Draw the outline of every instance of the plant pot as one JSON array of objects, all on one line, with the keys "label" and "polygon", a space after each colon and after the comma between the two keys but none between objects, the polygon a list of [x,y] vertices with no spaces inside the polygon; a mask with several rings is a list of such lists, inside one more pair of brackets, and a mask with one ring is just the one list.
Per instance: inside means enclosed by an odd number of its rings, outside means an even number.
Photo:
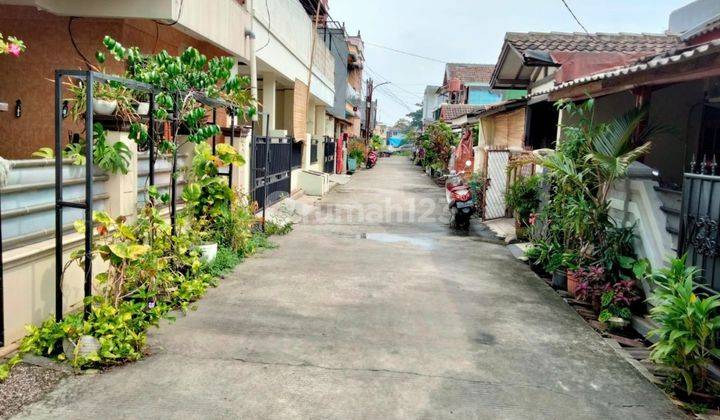
[{"label": "plant pot", "polygon": [[357,162],[355,158],[348,158],[347,161],[347,173],[351,174],[355,172],[357,168]]},{"label": "plant pot", "polygon": [[567,280],[567,292],[571,297],[575,298],[575,293],[580,283],[578,277],[573,270],[567,270],[566,274]]},{"label": "plant pot", "polygon": [[150,106],[149,102],[139,102],[137,106],[137,111],[136,109],[137,114],[141,116],[145,116],[149,114]]},{"label": "plant pot", "polygon": [[217,254],[218,248],[218,243],[207,243],[209,244],[204,244],[197,246],[200,251],[201,257],[200,257],[202,261],[208,263],[212,262],[215,258]]},{"label": "plant pot", "polygon": [[79,337],[77,343],[74,343],[68,339],[64,339],[62,345],[65,356],[70,360],[75,360],[76,356],[81,357],[86,357],[93,353],[96,353],[100,348],[100,344],[97,338],[89,335],[84,335]]},{"label": "plant pot", "polygon": [[567,286],[567,276],[565,270],[558,269],[554,271],[552,278],[553,287],[559,289],[566,290]]},{"label": "plant pot", "polygon": [[118,104],[116,100],[109,100],[99,99],[93,98],[93,110],[95,114],[100,115],[104,115],[109,116],[114,114]]}]

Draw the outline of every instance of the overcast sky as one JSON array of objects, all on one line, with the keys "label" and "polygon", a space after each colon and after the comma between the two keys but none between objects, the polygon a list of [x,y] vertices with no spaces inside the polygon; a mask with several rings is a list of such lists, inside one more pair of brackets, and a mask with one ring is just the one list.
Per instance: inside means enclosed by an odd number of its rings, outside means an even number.
[{"label": "overcast sky", "polygon": [[[444,64],[393,52],[369,44],[376,44],[449,62],[496,63],[505,32],[552,31],[574,32],[582,30],[559,0],[329,0],[330,14],[333,19],[345,22],[349,33],[353,34],[360,30],[366,43],[365,50],[366,64],[364,78],[371,77],[378,83],[388,80],[393,84],[378,88],[376,95],[379,101],[379,120],[391,124],[408,112],[408,108],[416,109],[416,104],[421,102],[424,87],[429,84],[442,84]],[[640,32],[661,33],[666,30],[669,12],[686,4],[691,0],[566,0],[585,27],[591,32]]]}]

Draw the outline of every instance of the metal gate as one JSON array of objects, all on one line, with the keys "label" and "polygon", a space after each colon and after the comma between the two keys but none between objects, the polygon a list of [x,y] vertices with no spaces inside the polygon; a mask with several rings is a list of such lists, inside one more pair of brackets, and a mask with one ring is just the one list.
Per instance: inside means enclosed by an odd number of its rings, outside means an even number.
[{"label": "metal gate", "polygon": [[291,186],[292,146],[293,139],[289,138],[255,137],[252,143],[251,182],[251,198],[258,203],[259,208],[264,208],[273,204],[290,195]]},{"label": "metal gate", "polygon": [[335,172],[335,153],[336,143],[328,138],[324,144],[324,155],[323,172],[331,174]]},{"label": "metal gate", "polygon": [[699,280],[704,286],[716,292],[720,290],[720,236],[720,176],[692,173],[684,173],[684,179],[678,254],[687,256],[687,263],[701,269]]},{"label": "metal gate", "polygon": [[507,149],[487,150],[485,168],[487,187],[485,197],[484,210],[483,214],[485,220],[500,218],[506,216],[506,207],[505,196],[507,188],[508,175],[507,171],[510,153]]}]

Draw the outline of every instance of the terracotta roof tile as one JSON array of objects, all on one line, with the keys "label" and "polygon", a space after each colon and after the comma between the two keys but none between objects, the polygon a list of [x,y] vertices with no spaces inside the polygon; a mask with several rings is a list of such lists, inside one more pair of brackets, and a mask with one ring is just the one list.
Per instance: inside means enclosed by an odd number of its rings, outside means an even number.
[{"label": "terracotta roof tile", "polygon": [[518,50],[521,54],[528,50],[576,52],[600,52],[647,53],[654,52],[659,53],[677,46],[681,43],[680,38],[674,35],[654,34],[642,34],[620,33],[615,34],[605,33],[571,33],[553,32],[545,33],[531,32],[527,33],[507,32],[505,41]]},{"label": "terracotta roof tile", "polygon": [[440,118],[445,121],[448,122],[454,119],[467,114],[473,111],[480,110],[486,107],[482,105],[456,104],[442,104],[440,112]]},{"label": "terracotta roof tile", "polygon": [[447,63],[446,65],[445,78],[446,82],[453,78],[458,78],[463,84],[474,83],[489,83],[495,66],[494,64],[482,64],[460,63]]}]

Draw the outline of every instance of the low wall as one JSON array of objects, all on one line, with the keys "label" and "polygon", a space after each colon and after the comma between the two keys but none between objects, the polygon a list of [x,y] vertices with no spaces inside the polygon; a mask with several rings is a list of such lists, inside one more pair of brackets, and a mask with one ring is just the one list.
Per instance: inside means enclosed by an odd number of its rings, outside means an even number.
[{"label": "low wall", "polygon": [[[4,280],[4,315],[5,347],[0,348],[0,355],[10,352],[25,334],[25,325],[38,324],[55,314],[55,272],[54,207],[55,203],[54,160],[31,160],[13,161],[7,184],[2,190],[2,213]],[[124,215],[134,217],[138,205],[144,204],[150,162],[147,153],[138,153],[134,143],[122,132],[108,132],[109,142],[123,141],[128,145],[132,154],[129,174],[106,174],[96,170],[94,179],[95,210],[105,210],[112,216]],[[83,270],[76,264],[71,264],[66,272],[62,283],[64,313],[80,307],[83,297]],[[84,168],[65,161],[63,166],[64,182],[64,200],[84,200]],[[63,220],[66,230],[63,237],[64,261],[68,259],[71,252],[83,246],[84,236],[73,231],[72,222],[82,218],[83,211],[76,209],[65,209]],[[161,191],[167,191],[170,180],[170,160],[161,159],[156,162],[156,183]],[[233,186],[246,193],[249,182],[249,164],[233,169]],[[188,144],[179,151],[179,167],[182,172],[190,164],[194,144]],[[249,134],[235,139],[235,145],[249,163]],[[97,260],[93,264],[93,273],[97,274],[107,269],[104,262]],[[181,193],[185,179],[181,174],[178,184],[178,197]]]},{"label": "low wall", "polygon": [[[630,177],[617,182],[612,189],[609,197],[611,214],[617,224],[623,226],[630,226],[635,225],[635,232],[636,236],[635,247],[636,251],[640,257],[647,258],[654,269],[662,267],[668,258],[675,255],[672,239],[666,228],[666,215],[660,210],[661,202],[654,188],[658,183],[654,178],[644,177]],[[649,285],[643,284],[647,296],[650,291]]]}]

